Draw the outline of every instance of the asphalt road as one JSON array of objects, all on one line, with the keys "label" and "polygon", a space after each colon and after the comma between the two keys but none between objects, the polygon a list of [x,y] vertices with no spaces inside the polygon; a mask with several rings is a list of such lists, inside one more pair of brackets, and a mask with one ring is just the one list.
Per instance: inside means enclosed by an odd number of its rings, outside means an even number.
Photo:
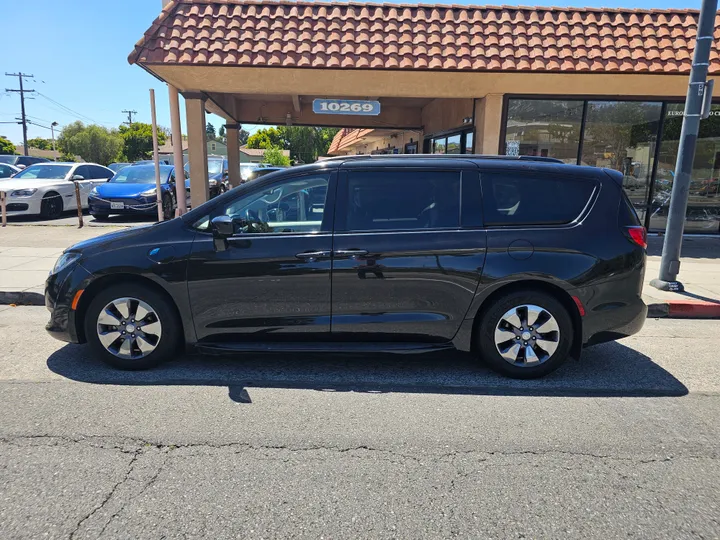
[{"label": "asphalt road", "polygon": [[238,358],[184,357],[157,370],[143,373],[118,373],[99,364],[84,347],[56,343],[41,330],[48,314],[43,308],[0,308],[0,538],[604,538],[720,538],[720,398],[720,368],[714,336],[720,335],[720,321],[649,321],[640,336],[586,350],[584,358],[541,381],[523,382],[501,379],[462,355],[422,357],[291,357],[269,355]]}]

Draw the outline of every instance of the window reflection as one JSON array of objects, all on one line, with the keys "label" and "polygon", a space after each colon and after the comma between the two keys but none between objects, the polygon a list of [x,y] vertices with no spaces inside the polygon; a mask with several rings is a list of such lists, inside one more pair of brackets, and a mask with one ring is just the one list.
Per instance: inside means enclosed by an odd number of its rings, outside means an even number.
[{"label": "window reflection", "polygon": [[505,155],[523,155],[559,158],[565,162],[575,164],[577,160],[583,109],[583,101],[543,100],[511,99],[508,105],[508,114],[506,136]]},{"label": "window reflection", "polygon": [[653,159],[662,106],[661,102],[619,102],[597,101],[588,103],[588,106],[581,164],[615,169],[623,174],[623,187],[638,212],[640,219],[643,220],[647,203],[652,172]]},{"label": "window reflection", "polygon": [[[695,156],[692,169],[685,228],[686,232],[698,232],[717,233],[720,229],[720,105],[713,105],[710,118],[701,121]],[[653,197],[651,203],[650,228],[664,230],[666,226],[683,116],[684,104],[668,104],[664,121]]]}]

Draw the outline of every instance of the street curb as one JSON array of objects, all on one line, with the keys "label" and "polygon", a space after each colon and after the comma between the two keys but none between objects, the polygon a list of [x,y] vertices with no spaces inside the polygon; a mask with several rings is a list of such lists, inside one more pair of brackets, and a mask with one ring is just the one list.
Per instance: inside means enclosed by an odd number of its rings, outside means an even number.
[{"label": "street curb", "polygon": [[648,306],[648,318],[665,318],[688,319],[720,319],[720,303],[716,303],[703,301],[695,301],[689,300],[677,301],[676,300],[665,302],[646,302]]},{"label": "street curb", "polygon": [[4,291],[0,291],[0,305],[11,305],[9,304],[28,306],[45,306],[45,300],[44,295],[36,292],[26,291],[8,292]]}]

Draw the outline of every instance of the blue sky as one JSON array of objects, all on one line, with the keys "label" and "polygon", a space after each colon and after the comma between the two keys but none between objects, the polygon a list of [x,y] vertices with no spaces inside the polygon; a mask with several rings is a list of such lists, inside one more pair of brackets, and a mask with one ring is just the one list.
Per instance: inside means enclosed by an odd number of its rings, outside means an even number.
[{"label": "blue sky", "polygon": [[[18,94],[4,92],[5,88],[18,88],[17,78],[4,77],[4,72],[21,72],[35,75],[25,86],[42,94],[26,102],[26,111],[32,122],[46,126],[56,120],[61,126],[77,120],[116,127],[127,118],[120,111],[128,109],[137,111],[136,121],[150,122],[149,88],[155,88],[159,124],[169,127],[169,112],[166,86],[139,67],[128,65],[127,58],[134,45],[161,10],[161,0],[24,0],[4,3],[2,20],[19,22],[3,25],[4,57],[0,63],[0,75],[4,78],[0,90],[0,122],[12,122],[21,111]],[[682,2],[675,0],[584,0],[579,3],[567,4],[556,0],[533,2],[525,0],[517,3],[523,5],[571,5],[581,7],[617,7],[647,9],[699,9],[700,1]],[[22,130],[20,125],[1,123],[0,133],[16,143],[22,142]],[[31,124],[27,137],[50,137],[50,130]],[[209,114],[209,120],[219,127],[223,119]],[[447,3],[482,3],[453,0]],[[510,2],[489,2],[496,5]]]}]

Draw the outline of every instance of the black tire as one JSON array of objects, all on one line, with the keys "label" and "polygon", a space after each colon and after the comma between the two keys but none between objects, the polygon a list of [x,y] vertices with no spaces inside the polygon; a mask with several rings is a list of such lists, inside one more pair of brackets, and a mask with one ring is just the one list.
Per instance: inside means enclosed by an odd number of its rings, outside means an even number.
[{"label": "black tire", "polygon": [[63,204],[62,197],[57,192],[51,191],[43,196],[41,203],[41,217],[44,219],[50,220],[59,218],[63,212]]},{"label": "black tire", "polygon": [[[522,379],[530,379],[542,377],[552,372],[562,365],[568,357],[571,349],[574,332],[572,319],[566,308],[553,295],[537,290],[523,290],[510,293],[498,299],[481,315],[476,336],[476,341],[481,357],[491,369],[511,378]],[[559,330],[559,336],[552,335],[553,340],[557,339],[557,347],[554,352],[538,364],[534,365],[522,365],[522,362],[512,363],[504,358],[499,351],[495,341],[495,331],[502,318],[510,310],[521,305],[533,305],[542,308],[555,319]],[[522,338],[514,338],[521,342]]]},{"label": "black tire", "polygon": [[91,213],[92,216],[98,221],[105,221],[109,219],[109,214],[105,214]]},{"label": "black tire", "polygon": [[[133,283],[113,285],[99,292],[92,300],[86,312],[84,324],[86,337],[95,354],[104,362],[116,368],[124,370],[142,370],[154,367],[172,358],[178,350],[182,334],[181,330],[182,326],[174,306],[165,296],[149,287]],[[152,308],[160,323],[162,331],[153,351],[145,356],[133,358],[122,358],[112,353],[102,344],[98,335],[98,318],[101,312],[111,302],[118,299],[128,297],[136,299],[146,303]],[[151,317],[147,322],[154,322],[155,318]]]},{"label": "black tire", "polygon": [[168,195],[163,195],[162,202],[163,216],[165,221],[173,219],[175,214],[174,209],[174,205],[172,197]]}]

